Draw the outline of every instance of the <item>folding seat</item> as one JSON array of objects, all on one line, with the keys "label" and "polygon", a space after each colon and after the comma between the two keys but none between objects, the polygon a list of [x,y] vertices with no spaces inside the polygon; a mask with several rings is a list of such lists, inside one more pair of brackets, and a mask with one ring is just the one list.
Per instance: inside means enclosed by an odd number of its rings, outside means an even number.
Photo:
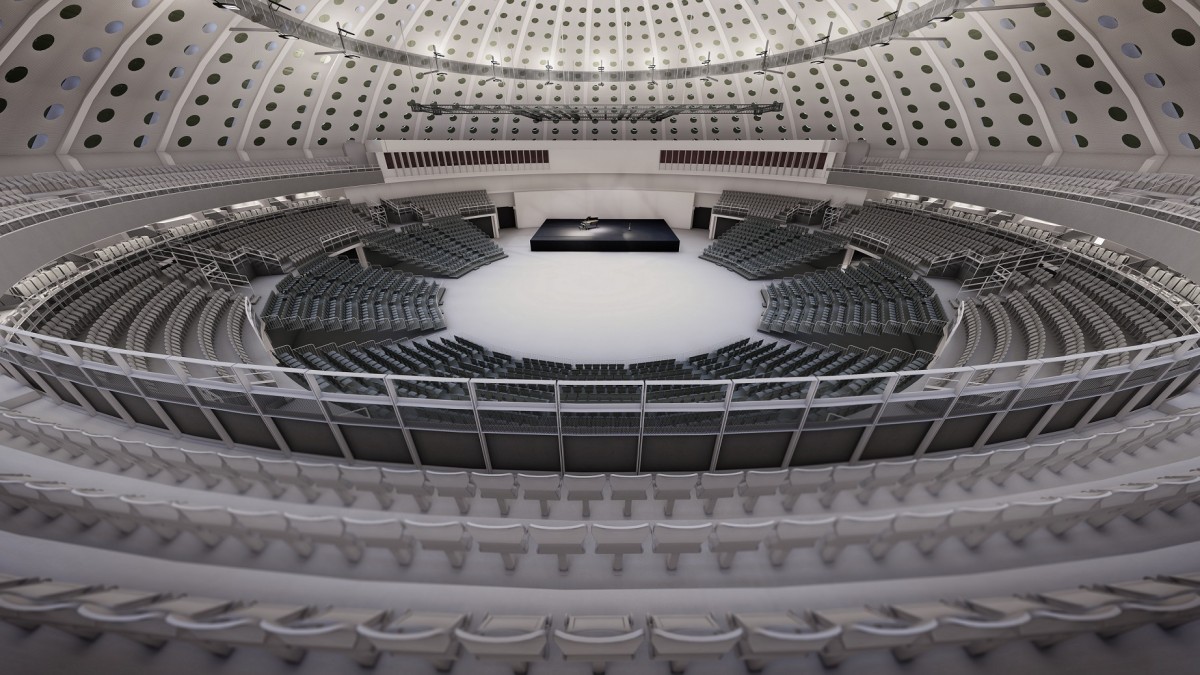
[{"label": "folding seat", "polygon": [[592,663],[593,672],[597,675],[604,673],[608,662],[634,659],[644,640],[645,629],[634,627],[632,615],[597,615],[593,616],[567,615],[563,629],[553,629],[554,639],[566,661],[587,661]]},{"label": "folding seat", "polygon": [[88,503],[69,486],[56,482],[43,482],[27,481],[22,484],[9,486],[9,494],[20,496],[27,500],[33,508],[49,518],[56,518],[62,515],[67,515],[84,527],[91,527],[100,521],[100,514],[93,512]]},{"label": "folding seat", "polygon": [[1112,495],[1112,491],[1102,490],[1087,490],[1075,494],[1065,495],[1051,508],[1050,512],[1046,517],[1046,529],[1055,535],[1060,536],[1076,525],[1087,520],[1090,515],[1102,505],[1104,499]]},{"label": "folding seat", "polygon": [[148,602],[137,600],[131,603],[96,602],[91,599],[82,599],[77,610],[80,615],[95,624],[107,634],[118,634],[156,649],[161,647],[176,636],[177,630],[166,622],[166,616],[173,615],[194,619],[226,612],[235,605],[231,600],[220,600],[190,596],[172,597],[159,594],[145,594],[158,597]]},{"label": "folding seat", "polygon": [[737,627],[726,631],[711,614],[655,614],[647,617],[647,626],[650,632],[651,657],[656,660],[669,660],[672,673],[682,673],[691,661],[723,658],[744,634],[743,628]]},{"label": "folding seat", "polygon": [[517,498],[518,491],[514,474],[510,473],[487,473],[471,472],[471,480],[478,491],[479,497],[485,499],[496,499],[501,516],[509,514],[509,501]]},{"label": "folding seat", "polygon": [[344,478],[341,465],[327,462],[308,462],[296,460],[296,464],[299,469],[301,478],[307,484],[334,491],[345,506],[350,506],[355,502],[357,495],[354,490],[354,485]]},{"label": "folding seat", "polygon": [[385,482],[381,467],[365,465],[340,465],[341,476],[354,490],[370,492],[376,500],[381,508],[389,510],[394,502],[392,495],[392,488]]},{"label": "folding seat", "polygon": [[651,527],[653,544],[652,552],[666,555],[666,568],[670,571],[676,570],[680,554],[687,553],[700,553],[704,543],[708,538],[714,527],[712,523],[707,523],[687,525],[675,525],[663,523],[656,523]]},{"label": "folding seat", "polygon": [[769,538],[767,544],[771,565],[781,566],[792,549],[806,547],[823,547],[825,542],[833,535],[837,517],[831,516],[823,518],[799,520],[789,519],[780,520],[776,526],[775,535]]},{"label": "folding seat", "polygon": [[[66,445],[73,445],[79,448],[82,453],[92,458],[97,464],[101,464],[105,458],[117,465],[121,471],[128,471],[135,463],[125,454],[124,449],[111,435],[93,433],[85,430],[79,431],[69,429],[55,424],[52,428],[58,433],[57,439]],[[76,435],[82,438],[82,442],[76,440]]]},{"label": "folding seat", "polygon": [[478,659],[500,661],[510,664],[517,675],[525,673],[530,662],[540,660],[544,657],[547,642],[548,620],[545,615],[487,615],[475,631],[455,628],[455,635],[466,650]]},{"label": "folding seat", "polygon": [[1122,614],[1113,627],[1100,633],[1101,637],[1107,639],[1131,629],[1153,623],[1166,631],[1200,618],[1200,595],[1195,587],[1189,584],[1174,583],[1163,578],[1148,579],[1097,586],[1099,591],[1124,598],[1121,604]]},{"label": "folding seat", "polygon": [[739,487],[744,479],[744,472],[715,473],[706,472],[700,475],[700,481],[696,493],[697,498],[705,500],[704,505],[704,511],[706,515],[712,515],[718,499],[735,497]]},{"label": "folding seat", "polygon": [[239,646],[262,647],[268,634],[262,627],[262,622],[283,623],[300,619],[312,614],[315,609],[310,606],[269,603],[257,603],[246,606],[236,607],[220,614],[200,616],[167,615],[164,621],[177,630],[177,637],[193,642],[218,655],[226,656]]},{"label": "folding seat", "polygon": [[[931,621],[938,625],[933,630],[919,634],[916,639],[904,645],[893,648],[893,654],[896,660],[903,662],[910,660],[932,647],[943,645],[938,637],[947,637],[946,632],[939,633],[945,623],[952,620],[965,621],[987,621],[979,613],[967,607],[949,602],[931,601],[894,604],[883,606],[877,611],[884,615],[919,627]],[[988,622],[990,628],[996,628],[994,622]]]},{"label": "folding seat", "polygon": [[1084,589],[1030,595],[1029,600],[1042,603],[1044,608],[1032,609],[1031,620],[1020,627],[1018,633],[1022,639],[1031,639],[1037,647],[1046,648],[1083,633],[1103,633],[1114,628],[1122,611],[1120,596]]},{"label": "folding seat", "polygon": [[1022,541],[1030,534],[1044,525],[1046,518],[1057,504],[1063,500],[1059,497],[1043,497],[1035,501],[1021,501],[1009,503],[1000,513],[999,517],[993,526],[996,530],[1001,531],[1014,543],[1018,543]]},{"label": "folding seat", "polygon": [[1181,507],[1200,498],[1200,475],[1191,474],[1180,476],[1163,476],[1156,479],[1158,488],[1155,492],[1154,503],[1155,507],[1165,513],[1172,513]]},{"label": "folding seat", "polygon": [[957,512],[953,509],[942,509],[941,510],[914,512],[901,512],[896,514],[890,531],[879,540],[879,546],[888,548],[904,541],[911,541],[922,554],[929,555],[948,534],[951,519]]},{"label": "folding seat", "polygon": [[564,573],[569,570],[570,562],[569,555],[583,554],[585,550],[584,545],[588,529],[586,524],[579,524],[564,526],[547,526],[530,523],[528,527],[529,534],[537,547],[535,551],[539,554],[557,555],[559,571]]},{"label": "folding seat", "polygon": [[672,516],[675,500],[691,500],[693,490],[696,486],[698,477],[696,473],[688,474],[657,474],[654,478],[654,499],[665,501],[664,510],[664,515],[668,517]]},{"label": "folding seat", "polygon": [[350,562],[357,563],[364,554],[363,545],[354,537],[348,535],[346,525],[341,518],[331,515],[309,515],[285,513],[288,529],[286,535],[289,539],[296,538],[311,548],[313,543],[325,543],[337,547]]},{"label": "folding seat", "polygon": [[718,555],[718,564],[721,569],[729,569],[737,552],[746,551],[757,551],[774,531],[776,524],[776,520],[758,523],[734,523],[718,522],[710,541],[710,550]]},{"label": "folding seat", "polygon": [[850,545],[859,544],[866,545],[870,554],[877,559],[882,558],[890,548],[892,541],[889,537],[896,517],[895,512],[881,515],[847,515],[839,517],[834,525],[834,534],[824,542],[821,548],[821,558],[827,563],[832,563],[843,548]]},{"label": "folding seat", "polygon": [[636,474],[632,475],[620,474],[611,474],[609,478],[610,498],[615,501],[620,500],[624,501],[624,517],[630,517],[632,512],[632,505],[634,501],[649,499],[649,492],[654,479],[653,474]]},{"label": "folding seat", "polygon": [[464,471],[447,472],[426,470],[425,475],[438,497],[451,497],[455,501],[460,513],[465,515],[470,510],[471,500],[475,493],[475,489],[470,480],[470,475]]},{"label": "folding seat", "polygon": [[[314,542],[308,535],[293,528],[293,522],[299,524],[300,520],[292,521],[287,514],[277,511],[253,511],[231,508],[228,510],[235,520],[236,526],[252,534],[260,536],[267,540],[276,540],[285,542],[301,557],[308,558],[314,552]],[[342,529],[340,522],[332,525],[313,522],[310,526],[313,530]],[[348,541],[347,546],[353,546]],[[348,558],[353,554],[347,553]]]},{"label": "folding seat", "polygon": [[369,640],[361,636],[357,629],[361,625],[371,626],[381,622],[387,614],[384,610],[357,608],[333,608],[321,612],[283,621],[264,619],[259,623],[266,635],[265,647],[289,663],[299,663],[310,649],[345,653],[362,666],[371,667],[377,662],[379,655]]},{"label": "folding seat", "polygon": [[356,630],[380,653],[420,657],[431,661],[438,670],[447,671],[451,668],[453,659],[457,656],[458,644],[454,631],[469,622],[469,614],[411,611],[386,620],[380,625],[357,625]]},{"label": "folding seat", "polygon": [[176,538],[185,528],[185,524],[180,522],[179,511],[171,504],[165,501],[145,499],[139,497],[125,496],[118,496],[119,501],[130,507],[128,513],[132,522],[139,524],[144,524],[166,541],[170,541]]},{"label": "folding seat", "polygon": [[819,502],[826,510],[830,507],[840,491],[847,490],[856,490],[872,477],[874,469],[874,464],[859,464],[857,465],[838,465],[833,467],[830,480],[824,485],[820,495]]},{"label": "folding seat", "polygon": [[796,658],[820,652],[834,639],[838,637],[843,629],[839,626],[823,625],[790,612],[767,612],[739,613],[730,614],[731,625],[745,631],[739,643],[740,657],[746,662],[749,670],[756,672],[764,667],[768,661],[789,658]]},{"label": "folding seat", "polygon": [[394,518],[365,519],[346,517],[342,518],[344,536],[362,549],[381,548],[389,550],[401,564],[408,565],[412,558],[412,541],[404,537],[404,521]]},{"label": "folding seat", "polygon": [[620,572],[623,568],[623,555],[628,554],[643,554],[643,543],[650,532],[650,526],[644,523],[636,525],[614,525],[592,524],[590,528],[591,535],[595,545],[595,553],[600,555],[613,554],[613,572]]},{"label": "folding seat", "polygon": [[33,630],[42,625],[48,624],[88,640],[95,639],[100,633],[93,621],[76,612],[81,603],[89,599],[99,602],[109,602],[118,607],[127,604],[133,608],[140,602],[147,602],[162,596],[154,593],[135,594],[114,589],[61,582],[44,581],[19,586],[0,591],[0,619],[27,630]]},{"label": "folding seat", "polygon": [[196,465],[210,469],[213,473],[229,480],[240,492],[245,492],[253,487],[252,480],[264,486],[275,500],[286,492],[286,486],[280,483],[276,475],[265,470],[256,457],[245,455],[235,455],[217,452],[189,452],[189,460]]},{"label": "folding seat", "polygon": [[194,505],[174,502],[170,505],[175,509],[181,522],[188,524],[187,530],[209,547],[217,547],[229,536],[235,537],[254,553],[259,553],[265,548],[266,542],[261,534],[248,529],[225,507],[209,505]]},{"label": "folding seat", "polygon": [[517,563],[517,556],[525,554],[528,550],[528,537],[525,526],[521,523],[501,525],[490,525],[467,522],[466,527],[467,531],[476,544],[479,551],[485,553],[498,553],[502,558],[506,570],[514,570]]},{"label": "folding seat", "polygon": [[970,485],[979,478],[992,457],[993,452],[983,452],[979,453],[964,453],[955,456],[950,468],[941,473],[934,479],[926,484],[926,489],[932,496],[938,496],[943,488],[949,483],[955,481],[968,481]]},{"label": "folding seat", "polygon": [[903,501],[912,488],[921,485],[926,485],[935,480],[953,466],[954,457],[934,457],[926,456],[919,459],[909,474],[892,488],[891,492],[897,500]]},{"label": "folding seat", "polygon": [[534,499],[539,501],[542,517],[548,517],[550,513],[550,502],[559,500],[561,495],[560,491],[561,479],[558,474],[530,474],[518,473],[517,478],[525,499]]},{"label": "folding seat", "polygon": [[797,467],[791,469],[787,483],[781,486],[780,491],[784,496],[783,505],[785,510],[792,511],[796,503],[801,496],[807,494],[815,494],[824,490],[827,483],[831,480],[833,467]]},{"label": "folding seat", "polygon": [[[465,559],[465,554],[470,550],[471,542],[470,536],[466,533],[461,522],[455,521],[439,523],[420,523],[405,519],[403,523],[406,540],[418,543],[423,550],[441,551],[446,555],[452,567],[457,569],[461,567]],[[406,560],[400,559],[402,564],[407,564]]]},{"label": "folding seat", "polygon": [[607,477],[603,474],[582,475],[576,474],[564,474],[562,479],[568,501],[580,501],[582,505],[582,517],[586,518],[590,517],[590,501],[604,499],[604,488],[607,482]]},{"label": "folding seat", "polygon": [[266,473],[275,478],[279,482],[296,486],[308,502],[313,502],[320,498],[320,492],[312,481],[301,474],[300,469],[296,462],[292,460],[256,458],[259,464]]},{"label": "folding seat", "polygon": [[919,620],[887,616],[863,607],[838,609],[814,610],[812,615],[825,624],[841,626],[843,632],[819,655],[825,667],[834,667],[852,652],[867,650],[890,649],[903,655],[903,650],[933,631],[938,625],[937,619]]},{"label": "folding seat", "polygon": [[743,508],[746,514],[752,514],[759,498],[766,496],[775,496],[787,480],[790,473],[786,468],[777,470],[750,470],[745,473],[745,482],[739,486],[739,493],[743,498]]}]

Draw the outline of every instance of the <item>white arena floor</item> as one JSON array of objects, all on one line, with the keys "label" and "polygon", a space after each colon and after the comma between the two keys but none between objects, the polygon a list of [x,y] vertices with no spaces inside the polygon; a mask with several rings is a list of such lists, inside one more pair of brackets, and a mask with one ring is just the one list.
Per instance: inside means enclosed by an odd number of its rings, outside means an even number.
[{"label": "white arena floor", "polygon": [[528,242],[537,228],[502,230],[499,242],[509,257],[457,279],[437,279],[447,287],[443,305],[448,330],[438,335],[459,335],[500,351],[515,355],[579,363],[616,362],[626,363],[699,354],[755,334],[762,308],[759,291],[764,282],[751,281],[698,257],[709,243],[706,230],[674,230],[681,242],[679,253],[530,252]]}]

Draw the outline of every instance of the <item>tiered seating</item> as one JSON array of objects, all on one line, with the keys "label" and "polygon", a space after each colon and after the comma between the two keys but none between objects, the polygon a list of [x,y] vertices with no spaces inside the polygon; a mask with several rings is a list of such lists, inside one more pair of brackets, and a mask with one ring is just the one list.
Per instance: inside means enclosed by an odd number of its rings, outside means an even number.
[{"label": "tiered seating", "polygon": [[1145,273],[1146,278],[1170,292],[1195,305],[1200,305],[1200,285],[1189,279],[1167,269],[1163,269],[1152,265]]},{"label": "tiered seating", "polygon": [[[740,503],[746,515],[752,515],[763,500],[779,499],[783,511],[794,512],[800,499],[806,502],[800,511],[832,509],[839,500],[869,505],[881,492],[904,504],[919,491],[937,498],[950,485],[969,492],[984,480],[1002,488],[1015,483],[1121,461],[1177,439],[1185,440],[1200,420],[1200,408],[1163,416],[1079,437],[1068,435],[1031,444],[1017,443],[969,453],[929,454],[921,457],[859,463],[699,474],[639,475],[610,474],[591,488],[594,502],[610,501],[623,505],[626,519],[633,505],[655,507],[661,500],[664,517],[671,517],[674,502],[703,494],[710,514],[717,498]],[[0,429],[28,441],[28,452],[62,453],[79,462],[180,484],[194,480],[212,490],[226,484],[242,494],[258,487],[278,499],[291,490],[312,503],[333,495],[346,506],[370,507],[359,499],[369,495],[382,509],[391,509],[399,498],[412,498],[421,512],[428,512],[438,499],[452,497],[459,513],[466,515],[479,503],[498,498],[501,515],[508,515],[509,505],[521,499],[540,501],[542,517],[561,516],[562,508],[571,509],[571,494],[546,497],[546,475],[433,470],[318,461],[306,461],[188,448],[144,439],[93,433],[11,410],[0,413]],[[446,488],[451,481],[459,485],[452,493]],[[571,473],[562,477],[569,486]]]},{"label": "tiered seating", "polygon": [[753,217],[785,223],[791,221],[793,215],[798,211],[810,214],[828,203],[827,202],[790,196],[726,190],[722,192],[711,212],[716,216]]},{"label": "tiered seating", "polygon": [[148,262],[142,262],[131,266],[103,268],[78,278],[71,286],[60,291],[50,298],[48,307],[29,321],[27,329],[47,335],[68,339],[79,339],[101,314],[120,301],[141,283],[154,275],[155,266]]},{"label": "tiered seating", "polygon": [[785,225],[752,216],[744,220],[723,234],[706,249],[700,257],[725,267],[749,279],[757,279],[775,277],[837,252],[844,244],[843,240],[822,232],[813,231],[803,226]]},{"label": "tiered seating", "polygon": [[902,170],[914,173],[945,175],[950,168],[954,169],[954,175],[993,181],[997,183],[1049,187],[1084,195],[1102,195],[1123,189],[1190,197],[1200,191],[1200,177],[1187,174],[1158,174],[1093,168],[1051,167],[1039,165],[941,161],[933,160],[910,160],[898,161],[881,158],[867,158],[863,166],[892,170]]},{"label": "tiered seating", "polygon": [[[112,634],[159,647],[169,642],[193,643],[225,656],[237,649],[266,649],[292,665],[311,652],[341,654],[361,667],[375,667],[382,657],[424,660],[447,672],[456,660],[496,661],[522,673],[534,662],[565,669],[571,661],[590,661],[598,673],[610,662],[627,662],[646,651],[654,661],[668,661],[673,672],[682,672],[694,661],[714,661],[733,654],[754,671],[772,663],[815,655],[830,669],[855,655],[889,651],[904,664],[930,650],[961,647],[976,658],[1004,646],[1029,642],[1043,648],[1080,636],[1109,637],[1155,625],[1167,631],[1200,619],[1200,574],[1178,574],[1031,594],[901,602],[872,606],[794,607],[785,612],[733,607],[727,618],[708,613],[595,614],[586,606],[558,615],[489,613],[477,621],[458,611],[347,606],[319,607],[303,602],[281,603],[216,593],[214,598],[5,575],[0,593],[0,618],[27,630],[50,625],[88,640]],[[507,560],[529,549],[523,534],[476,527],[471,530],[413,523],[413,539],[434,550],[445,550],[453,565],[459,559],[454,545],[475,539]],[[529,526],[537,549],[562,558],[584,551],[567,530]],[[696,536],[708,536],[712,528],[662,529],[654,545],[661,551],[691,551]],[[739,540],[747,531],[718,524],[712,543],[728,560],[749,545]],[[635,546],[620,540],[618,531],[604,531],[596,546],[618,551]],[[372,544],[387,536],[382,528],[362,534]],[[549,658],[547,647],[552,640],[562,656]]]},{"label": "tiered seating", "polygon": [[135,252],[150,246],[153,244],[153,240],[145,236],[139,236],[108,246],[94,250],[91,255],[98,260],[107,262],[115,259]]},{"label": "tiered seating", "polygon": [[278,211],[267,209],[264,214],[248,217],[243,225],[223,228],[213,234],[203,233],[187,241],[194,246],[228,252],[235,252],[243,248],[270,253],[284,262],[298,266],[322,254],[321,244],[323,239],[342,231],[353,230],[362,235],[375,230],[375,225],[360,215],[344,202]]},{"label": "tiered seating", "polygon": [[853,240],[855,234],[861,233],[888,242],[884,251],[889,257],[902,261],[914,269],[928,268],[935,261],[972,253],[983,255],[1019,250],[1019,244],[988,230],[986,226],[917,209],[889,204],[869,204],[844,216],[830,231]]},{"label": "tiered seating", "polygon": [[993,223],[994,226],[1031,238],[1048,241],[1056,237],[1055,233],[1049,230],[1020,223],[1015,223],[1006,220]]},{"label": "tiered seating", "polygon": [[955,368],[960,368],[968,365],[976,352],[982,332],[982,320],[977,304],[972,301],[960,302],[962,309],[962,320],[961,327],[964,332],[966,343],[960,356],[953,366]]},{"label": "tiered seating", "polygon": [[79,269],[75,263],[68,261],[45,268],[27,276],[13,286],[12,290],[17,296],[28,297],[53,287],[75,275]]},{"label": "tiered seating", "polygon": [[1129,255],[1116,252],[1103,246],[1097,245],[1086,240],[1073,240],[1066,243],[1066,248],[1078,252],[1096,259],[1110,264],[1119,266],[1127,263],[1130,259]]},{"label": "tiered seating", "polygon": [[416,333],[445,328],[439,304],[443,289],[433,282],[412,275],[378,267],[363,269],[358,264],[342,258],[322,260],[285,279],[272,295],[262,316],[267,328],[296,330],[389,331]]},{"label": "tiered seating", "polygon": [[76,172],[53,172],[22,176],[0,176],[0,234],[23,228],[62,214],[102,206],[114,202],[155,196],[187,189],[195,189],[279,178],[374,170],[367,167],[351,165],[346,157],[325,159],[281,160],[219,164],[149,167],[136,167]]},{"label": "tiered seating", "polygon": [[1135,343],[1146,343],[1177,337],[1180,333],[1165,322],[1161,316],[1143,303],[1132,298],[1125,289],[1080,267],[1067,267],[1059,271],[1059,278],[1065,283],[1076,287],[1109,313],[1133,339]]},{"label": "tiered seating", "polygon": [[[1032,287],[1026,297],[1029,303],[1045,323],[1051,327],[1064,354],[1078,354],[1086,352],[1086,343],[1083,329],[1067,307],[1048,290],[1040,285]],[[1064,373],[1077,372],[1085,363],[1081,360],[1062,361],[1062,369]]]},{"label": "tiered seating", "polygon": [[387,207],[398,212],[410,211],[418,215],[420,220],[427,221],[443,218],[452,217],[456,219],[491,214],[496,212],[496,208],[484,189],[467,191],[422,195],[384,201]]},{"label": "tiered seating", "polygon": [[941,334],[946,325],[945,315],[931,287],[922,280],[913,280],[910,274],[885,261],[868,261],[844,270],[836,269],[813,272],[770,284],[762,291],[767,303],[760,322],[760,330],[789,336],[800,334],[851,334],[858,335]]},{"label": "tiered seating", "polygon": [[457,217],[438,218],[426,224],[407,225],[393,231],[389,230],[372,236],[368,242],[369,248],[399,262],[416,266],[437,276],[460,277],[484,265],[506,257],[502,249],[475,226]]},{"label": "tiered seating", "polygon": [[1200,188],[1200,178],[1186,174],[1152,174],[1106,169],[1061,167],[1023,164],[968,163],[932,160],[908,160],[900,161],[883,158],[867,158],[862,165],[833,170],[862,171],[935,178],[941,180],[968,182],[1034,192],[1049,193],[1066,198],[1088,201],[1104,201],[1117,208],[1145,210],[1157,217],[1195,229],[1200,229],[1200,204],[1181,198],[1193,197]]},{"label": "tiered seating", "polygon": [[[654,403],[720,401],[727,395],[722,387],[705,380],[869,374],[925,369],[932,358],[927,352],[911,353],[899,350],[888,353],[877,350],[744,340],[683,361],[669,360],[631,364],[589,364],[579,365],[516,357],[489,350],[459,338],[437,340],[276,349],[280,362],[287,367],[367,374],[391,374],[435,377],[546,380],[547,385],[476,382],[476,392],[483,400],[521,402],[551,402],[555,400],[554,381],[562,383],[563,402],[639,402],[642,394],[639,386],[618,384],[588,385],[588,381],[696,380],[696,385],[649,385],[645,399]],[[734,393],[735,400],[793,399],[805,397],[806,384],[740,385]],[[845,396],[879,392],[885,380],[876,378],[839,382],[820,391],[822,396]],[[380,383],[349,378],[321,376],[322,387],[361,394]],[[419,390],[415,397],[460,397],[460,389],[449,388],[438,391]]]},{"label": "tiered seating", "polygon": [[[119,297],[116,302],[106,307],[87,331],[84,341],[90,344],[116,346],[121,344],[120,339],[142,308],[147,306],[158,294],[164,291],[164,286],[161,280],[155,277],[148,277]],[[84,354],[85,358],[101,362],[110,362],[105,352],[99,349],[87,349]]]}]

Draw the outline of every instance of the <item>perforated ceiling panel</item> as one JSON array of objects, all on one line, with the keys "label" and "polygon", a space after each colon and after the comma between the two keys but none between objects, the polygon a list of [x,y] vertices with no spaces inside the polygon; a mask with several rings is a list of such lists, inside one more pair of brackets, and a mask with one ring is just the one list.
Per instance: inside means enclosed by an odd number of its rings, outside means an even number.
[{"label": "perforated ceiling panel", "polygon": [[[176,157],[340,155],[342,142],[353,139],[866,139],[875,154],[962,157],[1029,152],[1052,156],[1124,156],[1129,169],[1153,157],[1200,158],[1200,88],[1195,87],[1200,11],[1188,0],[1048,0],[1045,8],[968,12],[904,36],[949,41],[901,40],[840,55],[852,61],[784,65],[781,74],[721,74],[710,80],[655,77],[632,82],[546,82],[544,78],[494,80],[452,73],[417,77],[417,69],[382,61],[315,54],[329,48],[264,32],[231,32],[258,25],[207,0],[0,0],[0,53],[4,80],[0,95],[0,155],[61,155],[90,165],[119,153],[164,153]],[[517,0],[311,0],[291,3],[287,16],[325,29],[346,25],[361,40],[426,55],[435,49],[450,60],[555,71],[648,71],[752,59],[766,46],[772,55],[816,44],[832,24],[835,39],[885,23],[895,5],[881,0],[602,0],[521,2]],[[411,99],[426,102],[505,103],[644,103],[783,102],[784,110],[757,120],[745,117],[682,116],[659,123],[550,123],[512,117],[414,116],[405,104]],[[924,3],[902,2],[901,13],[915,11]],[[981,0],[970,7],[996,7],[995,0]]]}]

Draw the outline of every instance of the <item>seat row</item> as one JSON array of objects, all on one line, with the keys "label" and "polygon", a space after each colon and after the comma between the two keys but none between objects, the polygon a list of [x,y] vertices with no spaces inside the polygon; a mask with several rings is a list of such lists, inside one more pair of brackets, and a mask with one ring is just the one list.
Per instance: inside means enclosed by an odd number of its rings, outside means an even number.
[{"label": "seat row", "polygon": [[500,515],[506,515],[515,499],[537,501],[544,518],[562,510],[562,499],[579,503],[580,513],[587,518],[591,503],[606,500],[621,505],[624,516],[631,517],[634,505],[661,502],[664,517],[671,518],[676,502],[701,499],[706,514],[713,514],[719,499],[740,499],[745,514],[753,514],[760,499],[780,499],[783,510],[792,511],[801,498],[813,499],[823,508],[831,508],[842,495],[866,506],[877,492],[886,491],[901,502],[916,488],[936,496],[951,484],[968,491],[982,479],[1003,486],[1015,475],[1032,480],[1045,470],[1057,474],[1071,466],[1085,468],[1095,461],[1111,462],[1123,454],[1134,454],[1189,433],[1200,423],[1200,408],[1178,414],[1087,435],[968,453],[851,464],[698,474],[521,474],[422,469],[297,460],[184,448],[78,430],[11,411],[0,412],[0,426],[14,436],[66,452],[74,459],[100,465],[110,462],[122,472],[136,468],[148,476],[163,476],[179,484],[194,478],[211,490],[224,482],[243,493],[259,486],[276,499],[292,488],[311,502],[332,491],[346,506],[354,505],[362,494],[370,494],[381,508],[390,509],[398,496],[410,497],[421,511],[429,512],[435,498],[452,499],[461,514],[468,514],[476,500],[495,500]]},{"label": "seat row", "polygon": [[333,606],[192,595],[77,583],[0,574],[0,619],[30,631],[47,625],[90,641],[102,635],[117,635],[157,650],[172,641],[190,642],[223,657],[240,648],[264,648],[287,662],[298,663],[311,651],[341,653],[366,668],[378,666],[382,656],[420,658],[442,671],[467,658],[510,665],[514,673],[525,673],[530,663],[585,662],[600,674],[611,664],[637,659],[669,662],[672,672],[683,672],[691,663],[727,658],[741,661],[752,673],[777,660],[817,656],[825,667],[834,667],[856,654],[888,650],[897,661],[907,662],[932,649],[957,647],[976,657],[1013,642],[1030,642],[1043,650],[1083,634],[1108,638],[1153,624],[1167,631],[1200,618],[1200,574],[1180,574],[1037,593],[775,611],[731,608],[723,617],[705,612],[654,612],[640,620],[629,614],[588,614],[586,606],[564,614],[487,614],[477,621],[460,611]]},{"label": "seat row", "polygon": [[927,556],[949,539],[973,550],[1000,533],[1017,545],[1041,530],[1057,537],[1082,524],[1099,530],[1120,517],[1136,523],[1154,512],[1172,513],[1200,498],[1200,467],[1186,474],[1163,476],[1151,482],[1117,484],[1070,494],[1017,501],[926,510],[757,521],[704,521],[615,524],[576,522],[545,524],[519,522],[423,521],[394,517],[368,518],[256,510],[153,499],[39,480],[23,475],[0,475],[0,501],[18,513],[31,508],[52,520],[66,515],[87,529],[103,523],[126,535],[144,527],[169,542],[186,533],[212,548],[232,539],[258,554],[272,542],[286,542],[300,557],[310,557],[318,545],[336,546],[351,563],[359,562],[368,548],[389,550],[401,565],[411,565],[417,550],[444,553],[452,567],[461,568],[470,552],[499,555],[506,569],[514,570],[520,557],[530,554],[556,556],[559,572],[568,573],[573,556],[613,555],[612,570],[621,572],[626,555],[645,555],[645,541],[651,541],[650,553],[663,556],[667,571],[676,571],[681,555],[711,553],[722,571],[730,569],[737,554],[763,552],[774,567],[780,567],[795,549],[812,549],[826,565],[834,562],[846,547],[861,546],[878,561],[896,546],[906,542]]},{"label": "seat row", "polygon": [[396,261],[416,265],[433,274],[450,277],[460,277],[482,266],[506,257],[502,249],[477,227],[457,216],[449,216],[431,220],[426,223],[405,225],[396,230],[386,230],[369,238],[368,245],[371,249]]},{"label": "seat row", "polygon": [[748,279],[772,278],[803,268],[808,264],[838,252],[844,246],[844,239],[798,225],[788,225],[752,216],[746,218],[722,234],[701,253],[701,258],[723,266]]}]

